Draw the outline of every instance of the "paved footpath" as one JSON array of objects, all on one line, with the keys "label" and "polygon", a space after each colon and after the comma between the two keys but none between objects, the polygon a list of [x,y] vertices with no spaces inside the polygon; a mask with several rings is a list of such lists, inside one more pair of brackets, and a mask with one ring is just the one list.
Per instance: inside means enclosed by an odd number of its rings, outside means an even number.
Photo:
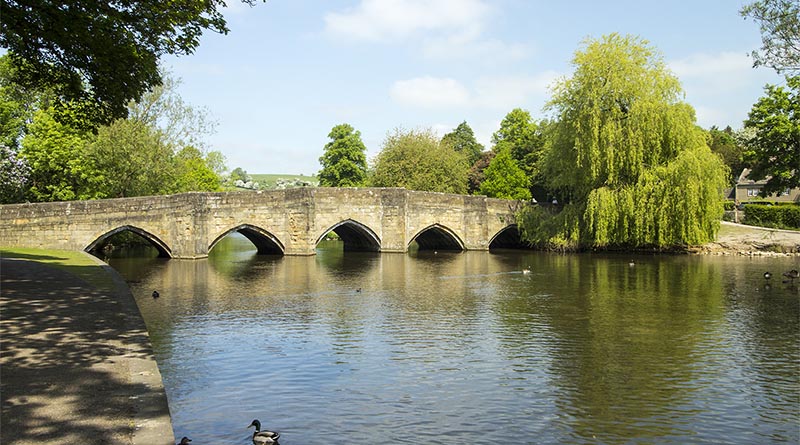
[{"label": "paved footpath", "polygon": [[100,290],[68,272],[28,260],[0,259],[0,400],[2,407],[0,418],[0,443],[4,445],[51,444],[129,444],[166,445],[175,443],[163,384],[154,359],[145,326],[132,295],[120,277],[106,265],[82,267],[103,267],[113,276],[115,291]]}]

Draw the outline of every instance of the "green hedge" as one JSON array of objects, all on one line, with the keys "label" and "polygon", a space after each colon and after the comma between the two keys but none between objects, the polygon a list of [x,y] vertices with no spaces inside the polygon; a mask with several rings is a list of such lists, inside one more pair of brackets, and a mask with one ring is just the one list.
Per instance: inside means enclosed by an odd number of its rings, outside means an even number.
[{"label": "green hedge", "polygon": [[766,227],[796,229],[800,229],[800,205],[777,205],[747,204],[745,207],[745,213],[744,222],[747,224]]},{"label": "green hedge", "polygon": [[735,202],[730,200],[727,200],[723,202],[725,212],[726,211],[730,211],[734,210],[735,206]]}]

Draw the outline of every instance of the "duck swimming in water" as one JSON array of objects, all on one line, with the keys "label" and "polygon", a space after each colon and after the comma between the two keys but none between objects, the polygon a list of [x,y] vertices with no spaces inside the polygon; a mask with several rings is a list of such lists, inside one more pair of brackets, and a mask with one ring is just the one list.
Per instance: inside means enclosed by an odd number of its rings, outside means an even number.
[{"label": "duck swimming in water", "polygon": [[253,438],[252,440],[254,445],[274,444],[278,443],[279,436],[281,435],[277,432],[269,431],[261,431],[261,424],[259,420],[255,419],[247,428],[255,426],[255,431],[253,434]]},{"label": "duck swimming in water", "polygon": [[157,299],[155,298],[159,298],[160,295],[158,291],[154,290],[152,294],[152,298]]},{"label": "duck swimming in water", "polygon": [[189,442],[193,441],[187,437],[183,436],[181,440],[177,445],[189,445]]},{"label": "duck swimming in water", "polygon": [[[793,283],[796,278],[800,277],[800,272],[797,271],[799,270],[793,269],[783,273],[782,275],[787,278]],[[787,282],[789,281],[783,281],[785,282],[783,283]]]},{"label": "duck swimming in water", "polygon": [[767,271],[768,272],[764,272],[763,277],[768,280],[771,279],[772,275],[771,272]]}]

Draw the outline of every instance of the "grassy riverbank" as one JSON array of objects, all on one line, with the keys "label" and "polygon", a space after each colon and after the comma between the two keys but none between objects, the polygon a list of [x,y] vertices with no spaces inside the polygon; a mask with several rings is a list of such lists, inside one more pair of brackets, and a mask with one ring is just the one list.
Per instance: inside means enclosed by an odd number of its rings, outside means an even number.
[{"label": "grassy riverbank", "polygon": [[104,269],[99,261],[87,253],[78,251],[49,250],[41,249],[0,247],[0,258],[21,259],[35,261],[69,273],[85,281],[100,291],[110,291],[115,289],[115,284],[109,273]]}]

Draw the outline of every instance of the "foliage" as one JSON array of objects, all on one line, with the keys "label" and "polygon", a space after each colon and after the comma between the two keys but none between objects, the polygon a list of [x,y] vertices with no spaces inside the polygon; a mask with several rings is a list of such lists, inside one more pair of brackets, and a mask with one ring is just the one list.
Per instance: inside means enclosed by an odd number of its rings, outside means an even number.
[{"label": "foliage", "polygon": [[204,156],[200,150],[191,146],[187,146],[180,150],[175,157],[176,163],[176,171],[175,192],[203,191],[217,191],[221,190],[221,178],[213,169],[208,161],[208,156]]},{"label": "foliage", "polygon": [[225,4],[220,0],[201,1],[179,0],[166,2],[155,0],[110,2],[99,0],[82,0],[78,2],[54,2],[39,0],[24,2],[9,0],[2,2],[2,19],[0,23],[0,47],[6,48],[18,69],[14,76],[15,82],[31,90],[52,89],[58,99],[56,111],[71,110],[63,117],[76,118],[72,123],[82,122],[91,127],[125,117],[129,100],[138,101],[147,90],[160,84],[162,80],[157,67],[159,57],[165,54],[185,55],[194,52],[204,29],[227,34],[226,22],[219,8]]},{"label": "foliage", "polygon": [[[560,202],[568,202],[557,217],[540,216],[554,221],[531,224],[530,213],[523,215],[522,220],[534,227],[524,227],[522,231],[531,241],[542,244],[543,240],[568,247],[643,246],[666,247],[707,242],[715,237],[722,214],[722,190],[725,185],[727,170],[719,157],[713,154],[704,142],[703,133],[695,126],[693,109],[679,100],[682,92],[678,81],[646,42],[638,38],[613,34],[598,40],[589,40],[574,58],[575,71],[572,77],[558,82],[548,108],[558,115],[542,163],[548,188],[562,192]],[[543,229],[546,233],[532,233]]]},{"label": "foliage", "polygon": [[744,206],[745,212],[745,223],[758,226],[788,229],[800,229],[800,205],[795,204],[791,205],[776,205],[748,204]]},{"label": "foliage", "polygon": [[512,157],[508,148],[503,148],[495,155],[490,164],[484,171],[485,178],[481,184],[480,191],[487,196],[504,199],[529,200],[531,197],[528,178],[525,174],[518,166],[516,162]]},{"label": "foliage", "polygon": [[399,130],[387,135],[381,151],[375,158],[369,182],[374,187],[403,187],[410,190],[430,191],[452,193],[465,193],[466,189],[468,165],[463,155],[448,145],[442,145],[434,132],[429,129],[405,131]]},{"label": "foliage", "polygon": [[748,177],[754,180],[768,179],[763,191],[765,195],[780,192],[788,188],[800,187],[800,76],[786,77],[786,87],[767,85],[765,89],[766,95],[760,98],[751,110],[745,124],[745,128],[752,131],[751,137],[745,141],[746,150],[745,157],[751,164],[751,171]]},{"label": "foliage", "polygon": [[441,141],[442,144],[448,144],[456,151],[462,153],[466,156],[468,164],[472,165],[480,159],[485,147],[477,141],[471,128],[464,120],[451,132],[444,135]]},{"label": "foliage", "polygon": [[246,182],[250,180],[250,178],[246,171],[240,167],[236,167],[231,173],[229,177],[230,181],[234,182],[238,180],[240,180],[244,182]]},{"label": "foliage", "polygon": [[92,160],[83,155],[90,140],[90,135],[57,122],[51,111],[39,110],[34,114],[34,118],[28,129],[28,133],[23,139],[20,154],[31,168],[27,198],[33,201],[57,201],[100,198],[105,196],[97,189],[98,171]]},{"label": "foliage", "polygon": [[507,114],[501,122],[500,127],[491,140],[495,144],[494,151],[498,152],[504,149],[509,149],[512,157],[525,172],[533,178],[538,179],[536,168],[544,145],[544,138],[537,124],[527,110],[516,108]]},{"label": "foliage", "polygon": [[480,158],[473,164],[468,173],[468,194],[479,194],[481,185],[485,178],[484,171],[490,164],[495,155],[495,151],[486,151],[482,153]]},{"label": "foliage", "polygon": [[172,148],[164,143],[159,132],[144,123],[128,119],[118,119],[108,126],[101,127],[95,140],[87,149],[87,155],[98,169],[98,176],[102,197],[114,198],[163,194],[176,192],[177,188],[175,183],[176,171]]},{"label": "foliage", "polygon": [[727,165],[730,171],[729,176],[729,183],[733,184],[737,181],[738,176],[746,166],[743,158],[744,154],[744,147],[739,142],[730,126],[727,127],[723,130],[719,130],[716,126],[712,126],[707,133],[706,141],[711,150],[722,158],[723,162]]},{"label": "foliage", "polygon": [[797,72],[800,68],[800,3],[796,0],[759,0],[745,6],[739,12],[745,18],[751,18],[759,24],[762,37],[762,43],[761,52],[753,51],[754,66],[768,66],[779,72]]},{"label": "foliage", "polygon": [[333,127],[328,136],[331,140],[325,146],[323,155],[318,159],[323,168],[318,174],[320,186],[335,187],[356,187],[364,185],[367,175],[366,148],[361,139],[361,134],[348,124],[341,124]]},{"label": "foliage", "polygon": [[30,173],[30,168],[25,159],[20,157],[15,149],[0,143],[0,203],[12,203],[19,202],[23,199],[25,191],[25,187],[28,181]]}]

